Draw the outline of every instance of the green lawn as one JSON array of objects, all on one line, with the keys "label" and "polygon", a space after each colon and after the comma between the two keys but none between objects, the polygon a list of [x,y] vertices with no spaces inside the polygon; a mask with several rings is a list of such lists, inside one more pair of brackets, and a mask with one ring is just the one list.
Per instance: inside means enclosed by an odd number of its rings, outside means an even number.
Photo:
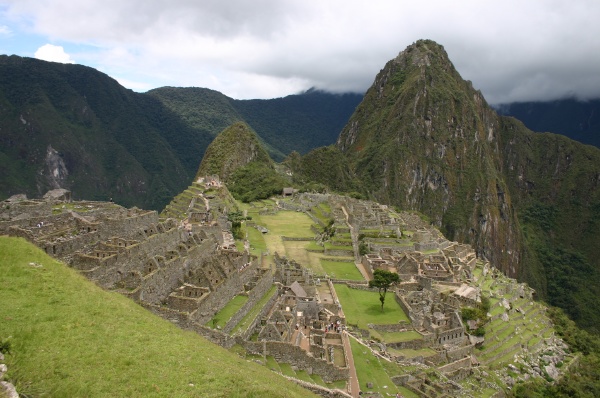
[{"label": "green lawn", "polygon": [[325,242],[324,244],[324,248],[330,250],[344,250],[349,252],[353,252],[353,248],[352,245],[333,245],[333,244],[329,242]]},{"label": "green lawn", "polygon": [[324,247],[319,245],[314,241],[312,241],[308,243],[303,247],[307,250],[310,250],[323,252],[324,251]]},{"label": "green lawn", "polygon": [[388,351],[395,355],[403,356],[407,358],[412,358],[420,356],[427,357],[432,356],[437,354],[436,351],[430,348],[416,349],[418,350],[410,349],[405,349],[399,350],[388,348]]},{"label": "green lawn", "polygon": [[387,343],[403,342],[407,341],[423,339],[423,336],[417,332],[413,330],[402,332],[375,332],[380,336],[381,340],[385,341]]},{"label": "green lawn", "polygon": [[263,252],[267,251],[267,245],[264,234],[263,234],[254,227],[245,226],[244,231],[247,235],[250,243],[251,254],[259,256]]},{"label": "green lawn", "polygon": [[280,363],[282,364],[279,364],[281,370],[284,375],[291,377],[296,377],[296,372],[292,369],[290,364],[284,363]]},{"label": "green lawn", "polygon": [[276,290],[276,286],[273,285],[261,299],[258,303],[253,306],[253,307],[236,326],[232,331],[232,335],[239,331],[245,330],[249,326],[259,313],[271,297],[275,294]]},{"label": "green lawn", "polygon": [[218,327],[222,328],[226,325],[230,318],[239,311],[248,300],[248,296],[242,295],[237,295],[224,306],[206,325],[207,326],[214,328]]},{"label": "green lawn", "polygon": [[361,329],[367,329],[367,324],[394,324],[400,321],[409,321],[407,316],[396,302],[391,292],[387,293],[383,312],[381,309],[378,292],[374,292],[352,289],[343,284],[335,284],[335,290],[341,304],[348,323],[354,325],[358,324]]},{"label": "green lawn", "polygon": [[315,396],[296,385],[285,380],[257,364],[249,362],[193,333],[179,329],[172,323],[154,315],[134,302],[116,293],[106,292],[71,269],[49,257],[39,249],[19,238],[0,237],[0,339],[11,337],[10,353],[5,353],[9,372],[5,377],[16,384],[17,389],[22,396],[71,397],[263,397]]},{"label": "green lawn", "polygon": [[330,276],[334,275],[336,279],[352,280],[359,281],[363,281],[364,279],[362,275],[353,262],[331,261],[332,260],[321,259],[321,264],[325,272]]},{"label": "green lawn", "polygon": [[[389,394],[395,394],[400,392],[406,397],[419,397],[409,390],[395,385],[391,379],[387,372],[387,367],[381,362],[386,361],[377,357],[366,347],[359,343],[355,339],[350,338],[352,353],[361,391],[363,391],[364,396],[368,396],[369,392],[378,393],[385,397]],[[367,383],[373,383],[373,389],[367,389]]]},{"label": "green lawn", "polygon": [[288,211],[280,211],[275,215],[262,215],[261,219],[265,226],[266,225],[270,232],[276,235],[291,237],[313,237],[314,235],[310,228],[313,223],[312,219],[309,216],[302,212]]}]

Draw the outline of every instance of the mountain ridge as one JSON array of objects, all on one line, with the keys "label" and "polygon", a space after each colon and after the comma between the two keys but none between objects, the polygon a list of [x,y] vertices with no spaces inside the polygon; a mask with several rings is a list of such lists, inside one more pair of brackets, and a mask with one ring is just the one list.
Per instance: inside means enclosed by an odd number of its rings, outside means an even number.
[{"label": "mountain ridge", "polygon": [[[54,63],[30,58],[1,55],[0,61],[0,199],[22,193],[38,198],[49,189],[61,187],[72,190],[75,197],[97,200],[113,200],[124,205],[160,210],[178,193],[185,188],[198,169],[198,163],[214,136],[234,122],[244,120],[231,103],[236,101],[213,90],[197,88],[187,89],[164,88],[146,93],[138,93],[124,88],[106,74],[82,65]],[[323,121],[326,110],[318,116],[305,116],[311,124],[303,124],[297,114],[288,124],[297,130],[276,130],[282,142],[300,141],[300,136],[290,140],[281,137],[298,135],[297,131],[315,130],[324,136],[328,143],[333,142],[339,131],[333,131]],[[287,148],[278,148],[260,136],[272,154],[282,159]],[[321,94],[320,101],[340,104],[337,95]],[[310,103],[315,97],[313,93],[299,103]],[[348,116],[352,110],[352,104],[348,103],[345,108]],[[315,107],[299,113],[305,115],[315,111]],[[277,110],[278,100],[268,102]]]},{"label": "mountain ridge", "polygon": [[521,121],[530,129],[537,132],[550,132],[564,135],[579,142],[600,148],[600,99],[592,99],[584,101],[573,98],[566,98],[552,101],[541,101],[517,102],[497,105],[493,106],[501,115],[514,117]]}]

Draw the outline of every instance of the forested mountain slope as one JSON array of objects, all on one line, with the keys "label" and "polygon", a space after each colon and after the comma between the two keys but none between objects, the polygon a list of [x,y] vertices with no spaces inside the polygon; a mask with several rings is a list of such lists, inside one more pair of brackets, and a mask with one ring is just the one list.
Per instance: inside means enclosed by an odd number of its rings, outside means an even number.
[{"label": "forested mountain slope", "polygon": [[106,200],[111,198],[121,204],[159,210],[190,183],[208,145],[218,133],[235,122],[247,119],[272,156],[280,160],[293,150],[305,152],[315,147],[333,143],[339,131],[362,97],[358,94],[338,95],[313,90],[303,94],[270,100],[234,100],[216,91],[202,88],[179,88],[165,87],[145,93],[137,93],[124,88],[107,75],[85,66],[55,63],[15,56],[0,56],[0,200],[21,192],[37,198],[49,189],[61,187],[72,190],[75,198]]}]

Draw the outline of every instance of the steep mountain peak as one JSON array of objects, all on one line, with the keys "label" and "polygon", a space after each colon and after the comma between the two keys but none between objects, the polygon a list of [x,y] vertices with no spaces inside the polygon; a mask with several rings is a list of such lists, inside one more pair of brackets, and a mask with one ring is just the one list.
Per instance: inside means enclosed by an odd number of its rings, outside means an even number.
[{"label": "steep mountain peak", "polygon": [[[363,184],[367,194],[379,201],[423,212],[450,238],[471,243],[477,247],[480,255],[493,261],[499,267],[514,276],[518,259],[514,241],[505,241],[515,226],[512,210],[503,193],[508,191],[500,175],[502,169],[498,145],[498,117],[472,85],[461,78],[441,45],[429,40],[421,40],[414,43],[385,65],[339,137],[337,145],[346,155],[352,168]],[[503,251],[497,247],[510,248]]]},{"label": "steep mountain peak", "polygon": [[[442,46],[430,40],[420,40],[409,46],[395,58],[389,61],[376,77],[373,84],[366,93],[363,101],[337,140],[337,146],[344,152],[362,152],[368,142],[380,136],[380,132],[388,129],[389,125],[402,123],[404,130],[411,129],[411,135],[417,134],[427,136],[438,135],[445,131],[465,127],[456,125],[457,119],[453,114],[460,113],[470,119],[469,124],[473,124],[473,119],[466,113],[491,111],[480,92],[474,90],[471,83],[464,80],[456,70]],[[374,112],[378,114],[378,118],[370,118],[370,126],[360,125],[360,118]],[[483,131],[474,139],[485,139]],[[435,118],[440,120],[439,128],[435,128]]]},{"label": "steep mountain peak", "polygon": [[273,162],[264,148],[262,147],[256,134],[248,125],[242,122],[236,122],[219,133],[208,147],[203,158],[198,171],[197,176],[213,175],[218,175],[221,179],[226,180],[239,168],[244,166],[252,162],[266,164],[271,166]]},{"label": "steep mountain peak", "polygon": [[439,58],[447,62],[450,62],[446,52],[443,46],[431,40],[418,40],[418,41],[410,45],[395,58],[392,62],[401,63],[405,65],[409,63],[419,67],[431,65],[431,58]]}]

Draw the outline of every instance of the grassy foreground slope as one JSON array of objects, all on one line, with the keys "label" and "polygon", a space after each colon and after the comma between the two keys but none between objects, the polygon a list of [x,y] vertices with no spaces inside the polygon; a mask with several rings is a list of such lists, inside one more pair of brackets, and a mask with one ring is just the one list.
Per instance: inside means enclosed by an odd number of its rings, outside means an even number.
[{"label": "grassy foreground slope", "polygon": [[11,351],[6,355],[9,369],[8,379],[14,382],[19,392],[28,396],[117,397],[301,397],[314,395],[261,366],[244,360],[191,332],[183,331],[172,324],[153,315],[132,301],[118,294],[104,291],[71,269],[49,257],[36,247],[21,239],[0,236],[0,341],[8,339]]}]

